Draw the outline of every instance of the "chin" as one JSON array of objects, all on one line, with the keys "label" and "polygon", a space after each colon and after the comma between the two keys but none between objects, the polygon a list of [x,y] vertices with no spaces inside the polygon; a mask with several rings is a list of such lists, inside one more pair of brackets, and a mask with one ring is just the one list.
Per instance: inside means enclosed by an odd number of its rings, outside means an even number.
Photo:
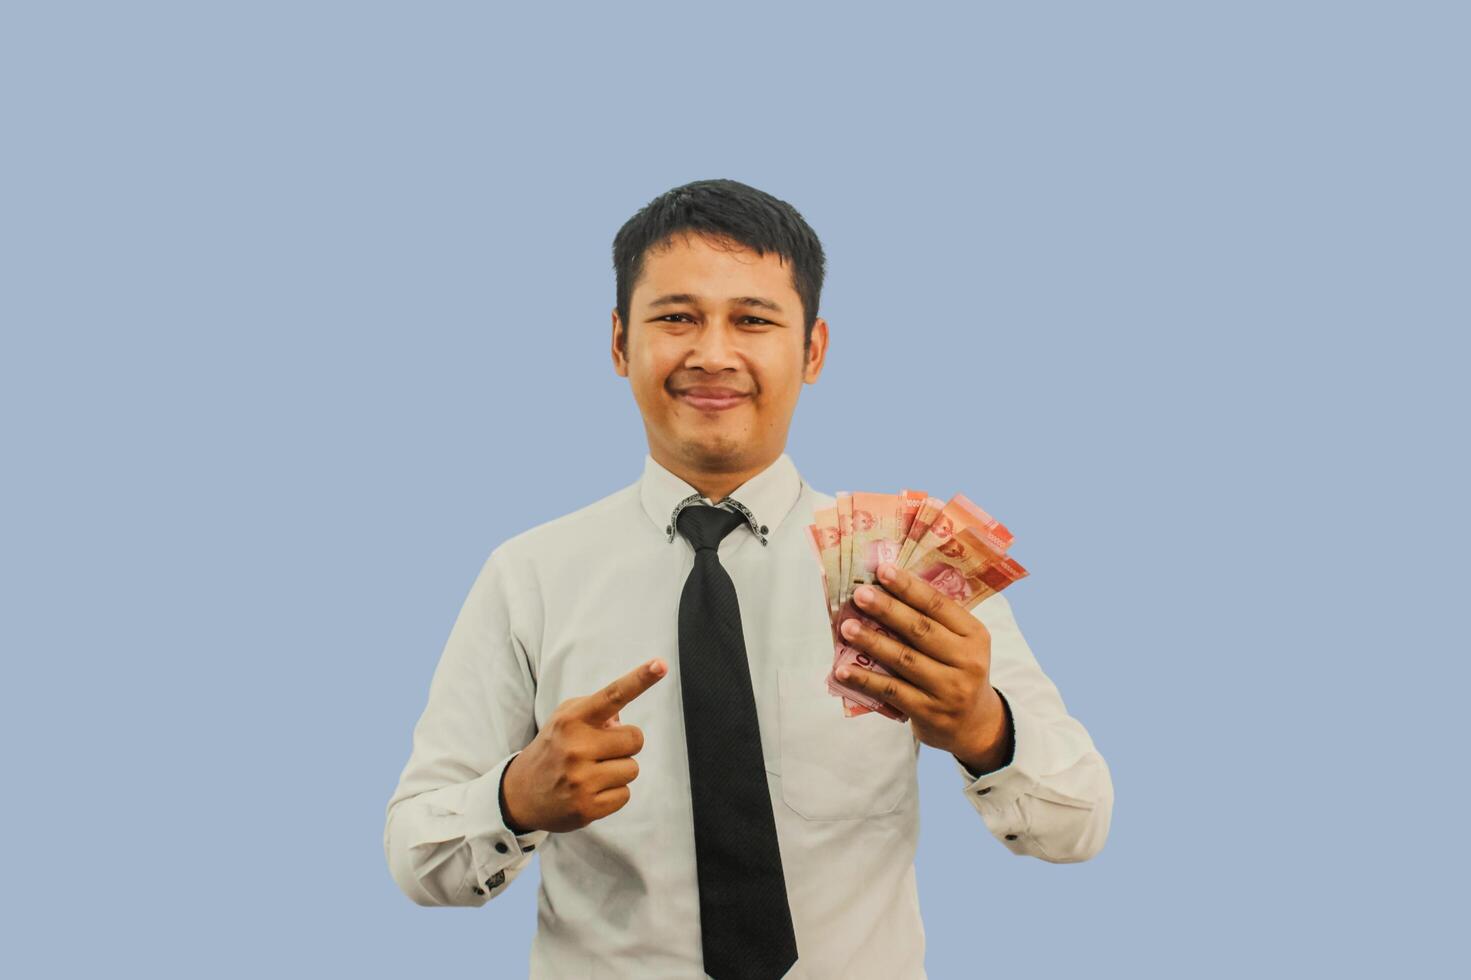
[{"label": "chin", "polygon": [[726,438],[715,438],[700,440],[686,440],[682,446],[682,454],[693,463],[702,469],[715,471],[740,465],[749,452],[750,447],[738,441]]}]

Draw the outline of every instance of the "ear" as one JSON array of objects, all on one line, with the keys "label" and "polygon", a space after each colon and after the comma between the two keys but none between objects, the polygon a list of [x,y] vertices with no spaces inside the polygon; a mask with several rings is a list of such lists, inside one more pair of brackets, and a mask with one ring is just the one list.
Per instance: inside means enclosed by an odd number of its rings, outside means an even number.
[{"label": "ear", "polygon": [[824,364],[828,341],[828,328],[825,320],[820,317],[815,320],[808,349],[807,358],[804,367],[804,382],[811,384],[817,381]]},{"label": "ear", "polygon": [[616,307],[612,310],[612,332],[611,353],[615,370],[618,375],[624,377],[628,377],[628,367],[627,360],[619,346],[619,342],[623,335],[623,326],[620,321]]}]

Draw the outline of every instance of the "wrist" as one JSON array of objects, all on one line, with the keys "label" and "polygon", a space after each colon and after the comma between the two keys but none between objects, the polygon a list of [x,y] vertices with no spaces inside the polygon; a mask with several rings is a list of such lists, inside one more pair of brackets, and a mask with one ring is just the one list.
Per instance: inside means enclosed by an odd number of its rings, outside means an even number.
[{"label": "wrist", "polygon": [[989,716],[995,720],[984,733],[978,744],[970,745],[963,751],[952,753],[967,769],[978,776],[1000,769],[1011,761],[1014,751],[1014,731],[1008,703],[993,687],[990,694],[996,703],[994,711]]},{"label": "wrist", "polygon": [[517,821],[508,801],[506,789],[511,770],[519,756],[519,753],[502,771],[499,789],[499,803],[502,820],[512,833],[521,836],[532,832],[535,828]]}]

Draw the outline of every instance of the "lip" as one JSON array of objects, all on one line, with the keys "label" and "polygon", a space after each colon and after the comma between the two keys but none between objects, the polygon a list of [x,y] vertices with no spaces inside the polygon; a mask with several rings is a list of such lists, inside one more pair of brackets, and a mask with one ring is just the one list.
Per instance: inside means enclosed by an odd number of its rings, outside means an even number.
[{"label": "lip", "polygon": [[694,388],[686,391],[676,393],[676,397],[694,407],[703,411],[721,411],[737,406],[751,397],[747,394],[720,388]]}]

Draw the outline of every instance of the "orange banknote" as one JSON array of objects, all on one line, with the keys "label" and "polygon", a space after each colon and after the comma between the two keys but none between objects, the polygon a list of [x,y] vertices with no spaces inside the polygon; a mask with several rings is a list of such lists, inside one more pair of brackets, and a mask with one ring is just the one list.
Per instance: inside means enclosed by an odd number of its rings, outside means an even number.
[{"label": "orange banknote", "polygon": [[837,679],[835,671],[839,666],[854,665],[885,676],[891,673],[866,653],[844,643],[838,628],[849,618],[857,618],[872,630],[895,636],[881,624],[864,615],[850,599],[860,584],[875,584],[877,565],[888,562],[908,570],[969,610],[1029,574],[1026,569],[1006,553],[1015,539],[1010,530],[964,495],[958,493],[947,502],[907,488],[896,495],[840,492],[834,507],[814,512],[814,523],[808,529],[826,599],[834,641],[834,661],[826,680],[829,692],[841,699],[845,717],[876,711],[902,722],[908,718],[893,706]]}]

